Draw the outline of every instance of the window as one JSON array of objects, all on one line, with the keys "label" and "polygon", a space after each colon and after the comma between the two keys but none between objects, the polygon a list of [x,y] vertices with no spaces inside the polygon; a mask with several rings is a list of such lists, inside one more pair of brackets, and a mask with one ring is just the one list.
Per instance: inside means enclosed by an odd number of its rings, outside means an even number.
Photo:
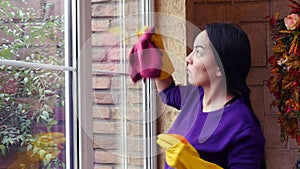
[{"label": "window", "polygon": [[68,22],[70,19],[69,9],[71,4],[67,1],[54,1],[50,3],[46,1],[38,1],[6,0],[0,2],[1,6],[0,13],[0,30],[1,34],[0,47],[0,144],[1,156],[0,161],[1,168],[30,168],[49,167],[60,168],[71,167],[70,163],[71,145],[70,134],[72,131],[72,113],[71,109],[73,101],[70,92],[72,88],[72,76],[75,72],[76,68],[72,66],[72,58],[69,51],[71,51],[70,32],[66,31],[70,26]]},{"label": "window", "polygon": [[95,160],[94,168],[108,167],[133,168],[156,168],[156,146],[155,139],[156,133],[155,114],[155,90],[154,92],[152,81],[141,81],[135,84],[131,82],[129,75],[129,62],[128,55],[131,48],[137,40],[136,30],[142,28],[146,25],[152,25],[153,18],[150,13],[153,7],[152,1],[134,0],[129,1],[124,1],[94,2],[91,9],[92,17],[92,38],[91,42],[92,46],[93,98],[93,136]]},{"label": "window", "polygon": [[1,153],[0,164],[1,168],[13,167],[18,168],[26,167],[85,168],[115,167],[126,168],[156,168],[156,147],[154,139],[155,134],[155,95],[153,91],[153,82],[149,80],[133,84],[128,75],[128,53],[132,45],[137,39],[135,31],[145,25],[151,25],[153,19],[149,13],[153,9],[152,1],[133,0],[129,1],[93,1],[87,4],[85,0],[70,1],[44,1],[6,0],[0,2],[0,146]]}]

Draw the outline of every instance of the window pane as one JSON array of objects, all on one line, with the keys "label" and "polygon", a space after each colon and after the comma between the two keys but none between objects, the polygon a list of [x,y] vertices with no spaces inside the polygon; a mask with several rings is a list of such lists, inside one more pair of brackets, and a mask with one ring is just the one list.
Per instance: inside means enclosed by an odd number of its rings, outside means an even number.
[{"label": "window pane", "polygon": [[0,2],[1,7],[0,12],[0,44],[1,42],[0,51],[0,58],[5,59],[22,61],[38,63],[42,63],[60,65],[64,65],[64,54],[63,17],[61,9],[63,9],[63,1],[54,3],[43,3],[38,0],[23,2],[15,0],[4,0]]},{"label": "window pane", "polygon": [[[48,163],[55,161],[65,163],[65,154],[63,146],[65,142],[64,136],[65,130],[64,122],[65,118],[64,105],[64,72],[54,71],[49,71],[41,69],[29,69],[2,65],[0,69],[0,124],[1,156],[0,160],[1,167],[8,167],[19,168],[23,166],[32,167],[43,166],[43,161]],[[36,155],[32,157],[31,155]]]},{"label": "window pane", "polygon": [[[46,167],[55,168],[64,168],[66,163],[65,141],[65,121],[65,72],[46,69],[48,65],[64,65],[64,52],[65,48],[64,39],[63,12],[64,1],[52,1],[48,3],[47,1],[33,0],[28,1],[22,0],[2,0],[0,3],[0,65],[0,168],[42,168]],[[17,64],[26,66],[15,66]]]},{"label": "window pane", "polygon": [[143,18],[142,11],[142,1],[132,0],[130,1],[120,1],[120,3],[110,2],[96,2],[92,4],[92,30],[93,70],[94,74],[93,78],[94,100],[93,112],[94,122],[93,126],[95,158],[95,168],[137,168],[146,168],[145,163],[146,159],[145,152],[145,144],[147,140],[145,138],[145,115],[143,110],[144,96],[142,81],[134,84],[131,80],[129,74],[129,64],[128,55],[131,48],[137,40],[136,30],[142,27]]}]

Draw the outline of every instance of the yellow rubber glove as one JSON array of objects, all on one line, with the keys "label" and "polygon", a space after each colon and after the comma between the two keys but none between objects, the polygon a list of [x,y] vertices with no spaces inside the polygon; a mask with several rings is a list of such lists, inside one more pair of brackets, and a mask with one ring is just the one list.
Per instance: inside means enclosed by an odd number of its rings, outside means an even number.
[{"label": "yellow rubber glove", "polygon": [[[171,75],[174,71],[174,67],[171,60],[170,59],[164,48],[163,41],[161,35],[158,30],[156,28],[152,30],[154,31],[150,33],[152,33],[151,40],[156,47],[161,51],[163,55],[162,56],[162,62],[161,73],[159,79],[162,80],[166,79],[171,76]],[[150,29],[153,29],[150,27],[145,27],[142,29],[137,31],[137,34],[139,38],[143,33],[144,33]]]},{"label": "yellow rubber glove", "polygon": [[166,152],[166,161],[169,166],[178,169],[223,169],[223,168],[213,163],[206,161],[201,158],[200,157],[197,151],[183,136],[176,134],[160,134],[159,136],[158,134],[157,144],[159,144]]}]

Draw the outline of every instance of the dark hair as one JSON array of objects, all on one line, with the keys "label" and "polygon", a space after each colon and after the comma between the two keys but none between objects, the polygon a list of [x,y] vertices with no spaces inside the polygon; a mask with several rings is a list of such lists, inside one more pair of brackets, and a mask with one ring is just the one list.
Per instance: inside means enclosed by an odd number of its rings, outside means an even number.
[{"label": "dark hair", "polygon": [[205,29],[211,42],[213,47],[217,53],[215,56],[220,68],[223,74],[225,74],[227,87],[230,92],[235,95],[237,94],[243,96],[245,101],[249,108],[253,111],[251,104],[250,97],[250,90],[246,83],[246,78],[248,74],[250,68],[251,60],[251,49],[248,37],[246,33],[242,29],[235,25],[227,23],[213,23],[206,25]]}]

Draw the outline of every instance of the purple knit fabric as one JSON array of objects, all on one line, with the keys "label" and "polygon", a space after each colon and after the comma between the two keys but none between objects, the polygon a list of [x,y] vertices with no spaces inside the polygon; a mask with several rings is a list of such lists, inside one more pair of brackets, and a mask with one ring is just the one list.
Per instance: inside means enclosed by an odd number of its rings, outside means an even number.
[{"label": "purple knit fabric", "polygon": [[151,36],[153,31],[153,27],[152,29],[150,29],[140,36],[138,41],[133,47],[130,52],[129,56],[130,62],[130,75],[133,82],[136,82],[144,78],[155,78],[160,76],[162,64],[162,54],[160,50],[155,47],[151,40]]},{"label": "purple knit fabric", "polygon": [[[225,169],[260,169],[261,164],[264,154],[264,149],[265,141],[257,118],[249,109],[246,105],[242,97],[241,97],[225,108],[211,112],[202,112],[202,102],[204,90],[200,87],[194,86],[177,86],[173,85],[159,94],[160,96],[165,103],[178,109],[181,111],[170,129],[167,133],[175,133],[183,135],[197,150],[200,155],[203,159],[217,164]],[[165,168],[171,169],[169,168],[166,163]]]}]

